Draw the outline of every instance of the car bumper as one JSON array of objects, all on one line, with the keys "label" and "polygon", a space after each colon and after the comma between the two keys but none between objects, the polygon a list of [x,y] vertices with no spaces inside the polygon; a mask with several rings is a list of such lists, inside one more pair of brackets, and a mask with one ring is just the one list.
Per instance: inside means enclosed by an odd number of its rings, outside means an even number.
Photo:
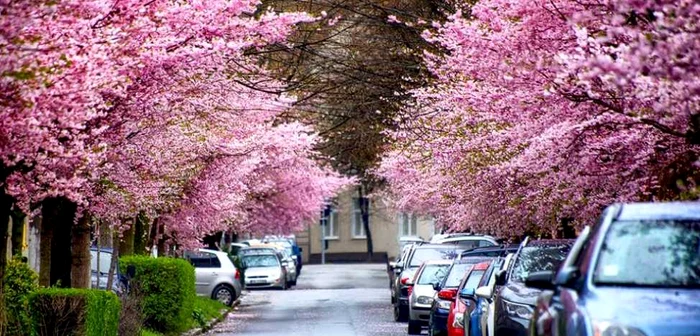
[{"label": "car bumper", "polygon": [[442,309],[436,309],[431,313],[432,325],[433,330],[437,332],[447,332],[447,322],[449,311]]},{"label": "car bumper", "polygon": [[527,330],[529,325],[529,321],[525,319],[516,317],[507,316],[500,318],[496,321],[495,336],[527,336]]},{"label": "car bumper", "polygon": [[424,322],[427,326],[429,319],[430,321],[430,314],[431,308],[429,307],[420,307],[412,306],[409,311],[409,316],[410,320]]}]

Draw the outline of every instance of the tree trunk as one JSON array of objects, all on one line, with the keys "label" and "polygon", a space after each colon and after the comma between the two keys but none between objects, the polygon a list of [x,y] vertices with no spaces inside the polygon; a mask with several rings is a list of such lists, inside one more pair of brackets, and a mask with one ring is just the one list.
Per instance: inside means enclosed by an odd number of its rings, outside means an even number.
[{"label": "tree trunk", "polygon": [[40,260],[41,246],[40,244],[41,234],[40,234],[42,218],[40,214],[34,213],[30,221],[28,236],[28,264],[35,272],[40,273]]},{"label": "tree trunk", "polygon": [[12,223],[11,238],[11,251],[12,255],[21,255],[22,253],[24,243],[23,239],[23,235],[25,226],[26,215],[20,211],[15,210],[11,212]]},{"label": "tree trunk", "polygon": [[371,261],[373,257],[373,243],[372,236],[369,224],[369,200],[366,196],[363,184],[358,187],[359,204],[361,213],[361,217],[365,232],[367,248],[368,260]]},{"label": "tree trunk", "polygon": [[[70,286],[71,282],[72,248],[71,250],[71,231],[75,218],[77,208],[76,204],[64,198],[50,198],[43,201],[42,210],[42,252],[42,263],[40,267],[41,272],[40,277],[40,284],[47,286],[57,285],[60,287],[66,287]],[[50,261],[44,265],[45,258]],[[44,233],[48,234],[45,238]]]},{"label": "tree trunk", "polygon": [[43,204],[40,216],[41,218],[42,224],[40,228],[40,238],[39,243],[40,247],[39,264],[39,284],[43,287],[49,287],[51,284],[51,267],[52,253],[53,231],[53,226],[51,220],[46,220],[47,216],[49,216],[48,212],[53,210],[50,206]]},{"label": "tree trunk", "polygon": [[153,221],[150,228],[150,232],[148,240],[149,247],[149,251],[153,254],[153,247],[157,245],[158,240],[159,224],[159,219],[157,216]]},{"label": "tree trunk", "polygon": [[128,228],[122,232],[121,238],[119,241],[119,249],[121,255],[132,255],[134,252],[135,225],[135,220],[128,220]]},{"label": "tree trunk", "polygon": [[91,215],[85,211],[82,216],[72,228],[71,237],[71,261],[70,284],[72,288],[90,288],[91,258],[90,250],[91,232]]},{"label": "tree trunk", "polygon": [[7,253],[6,253],[8,245],[10,224],[10,214],[13,203],[13,199],[8,195],[5,192],[4,188],[0,188],[0,334],[2,334],[5,326],[6,317],[4,305],[4,279],[7,262]]},{"label": "tree trunk", "polygon": [[[115,243],[112,252],[112,256],[108,273],[107,277],[107,281],[106,288],[111,289],[113,285],[114,279],[114,275],[117,265],[119,258],[120,248],[120,244]],[[114,232],[114,230],[110,229],[109,234],[113,236],[114,242],[118,242],[118,233]]]},{"label": "tree trunk", "polygon": [[148,217],[144,213],[140,213],[136,218],[136,221],[134,231],[134,236],[133,253],[138,255],[142,255],[147,252],[148,238],[149,227],[148,226]]}]

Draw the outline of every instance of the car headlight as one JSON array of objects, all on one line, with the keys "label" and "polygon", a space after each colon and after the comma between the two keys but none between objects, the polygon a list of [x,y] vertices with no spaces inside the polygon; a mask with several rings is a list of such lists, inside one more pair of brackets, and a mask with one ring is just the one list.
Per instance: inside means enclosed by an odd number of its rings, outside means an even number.
[{"label": "car headlight", "polygon": [[533,314],[533,308],[527,305],[522,304],[518,304],[510,302],[504,300],[505,309],[508,315],[525,319],[530,319]]},{"label": "car headlight", "polygon": [[607,321],[593,321],[594,336],[646,336],[642,331],[636,328],[621,325],[617,324]]},{"label": "car headlight", "polygon": [[463,328],[464,326],[464,314],[456,314],[453,323],[453,327],[456,328]]},{"label": "car headlight", "polygon": [[419,304],[427,305],[431,305],[433,301],[433,299],[432,297],[424,296],[419,296],[416,301]]},{"label": "car headlight", "polygon": [[451,308],[451,301],[443,300],[438,300],[438,304],[437,302],[438,308],[448,310]]}]

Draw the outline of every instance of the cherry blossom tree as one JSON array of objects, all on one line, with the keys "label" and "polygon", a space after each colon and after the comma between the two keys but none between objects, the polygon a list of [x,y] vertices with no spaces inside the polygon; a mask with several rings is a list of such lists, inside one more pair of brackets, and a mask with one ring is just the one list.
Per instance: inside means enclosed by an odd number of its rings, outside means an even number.
[{"label": "cherry blossom tree", "polygon": [[435,28],[424,36],[447,51],[444,55],[426,54],[426,64],[438,79],[431,86],[415,91],[416,105],[407,107],[407,113],[416,116],[395,135],[397,146],[386,158],[380,171],[391,183],[398,206],[435,214],[444,225],[452,229],[468,229],[505,235],[531,230],[554,235],[562,222],[572,221],[577,225],[591,223],[603,207],[611,202],[678,199],[697,179],[699,90],[698,46],[700,42],[697,23],[700,16],[700,7],[692,1],[542,1],[486,0],[455,14],[447,22],[434,24]]},{"label": "cherry blossom tree", "polygon": [[[318,164],[312,149],[316,137],[304,126],[280,123],[276,118],[292,101],[263,89],[255,91],[242,84],[244,79],[266,78],[264,66],[245,52],[274,43],[283,43],[296,24],[315,19],[302,13],[281,14],[258,8],[259,2],[246,0],[216,1],[73,1],[54,2],[0,1],[0,90],[0,104],[0,185],[3,213],[14,206],[26,211],[47,199],[62,198],[76,205],[72,218],[89,217],[119,225],[122,219],[144,212],[162,216],[171,235],[181,246],[192,246],[200,236],[229,225],[252,228],[259,226],[290,230],[317,212],[323,200],[349,181]],[[266,85],[273,88],[282,84],[272,81]]]}]

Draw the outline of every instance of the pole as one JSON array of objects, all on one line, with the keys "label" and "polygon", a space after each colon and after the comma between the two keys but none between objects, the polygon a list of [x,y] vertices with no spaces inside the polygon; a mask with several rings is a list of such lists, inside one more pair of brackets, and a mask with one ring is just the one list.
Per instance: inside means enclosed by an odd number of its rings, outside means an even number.
[{"label": "pole", "polygon": [[327,220],[328,220],[326,216],[323,216],[321,220],[322,220],[321,239],[321,264],[325,264],[325,228],[327,224]]}]

